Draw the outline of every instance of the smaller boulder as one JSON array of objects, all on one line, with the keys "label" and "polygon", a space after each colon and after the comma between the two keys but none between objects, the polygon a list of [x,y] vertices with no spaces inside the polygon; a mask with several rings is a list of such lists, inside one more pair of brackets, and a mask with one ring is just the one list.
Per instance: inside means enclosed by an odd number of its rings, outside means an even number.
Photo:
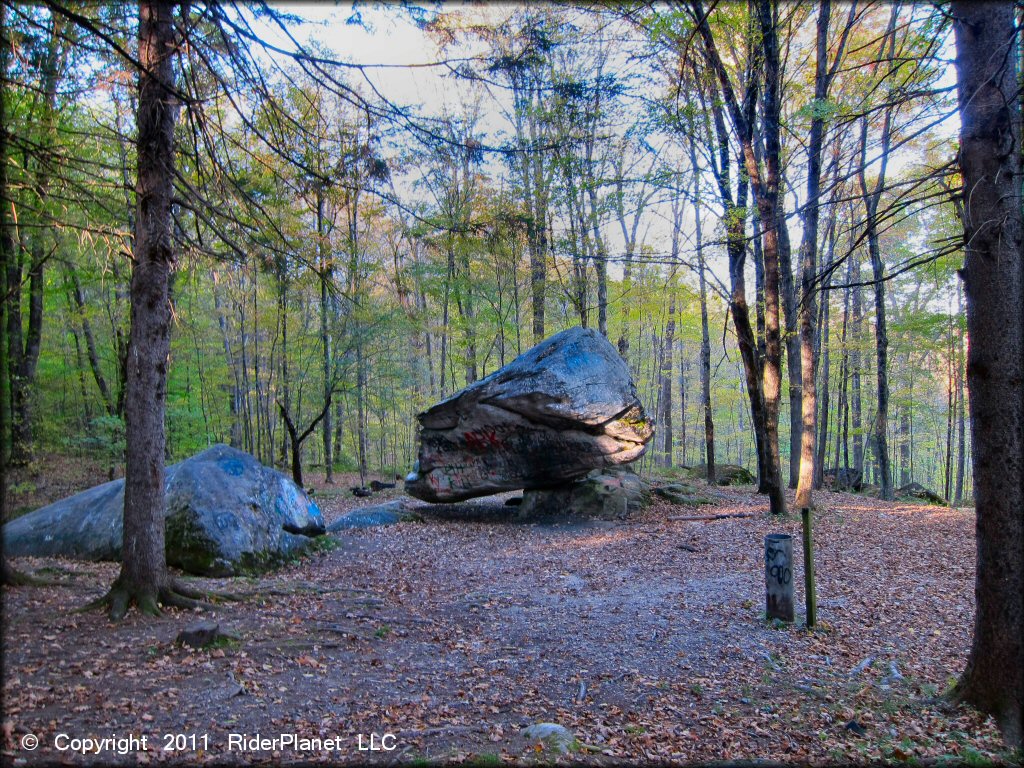
[{"label": "smaller boulder", "polygon": [[[325,531],[320,510],[292,480],[247,453],[225,445],[215,445],[165,470],[166,564],[200,576],[230,576],[270,567],[300,552]],[[100,485],[12,520],[3,526],[3,543],[6,556],[67,557],[88,560],[120,560],[123,532],[124,478]]]},{"label": "smaller boulder", "polygon": [[538,517],[556,515],[567,515],[579,517],[593,517],[605,519],[623,519],[647,505],[650,489],[649,484],[633,472],[623,469],[592,470],[584,479],[560,488],[525,491],[519,509],[519,517]]},{"label": "smaller boulder", "polygon": [[916,482],[912,482],[901,487],[898,490],[899,495],[902,496],[925,501],[930,504],[946,506],[948,502],[945,498]]},{"label": "smaller boulder", "polygon": [[[754,484],[756,480],[755,476],[745,468],[737,465],[725,464],[715,464],[715,483],[720,486],[728,486],[746,484]],[[699,464],[688,468],[689,477],[696,479],[702,479],[707,477],[707,465]]]},{"label": "smaller boulder", "polygon": [[861,472],[841,468],[834,472],[826,473],[824,476],[825,485],[835,490],[852,490],[857,492],[863,489],[863,477]]}]

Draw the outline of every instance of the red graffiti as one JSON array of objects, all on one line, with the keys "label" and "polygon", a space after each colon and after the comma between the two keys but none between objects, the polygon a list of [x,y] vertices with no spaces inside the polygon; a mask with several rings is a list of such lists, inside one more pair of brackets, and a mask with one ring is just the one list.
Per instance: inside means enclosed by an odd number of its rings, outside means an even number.
[{"label": "red graffiti", "polygon": [[501,442],[494,429],[488,428],[470,432],[464,433],[464,440],[468,449],[477,452],[484,452],[491,448],[497,448],[501,446]]}]

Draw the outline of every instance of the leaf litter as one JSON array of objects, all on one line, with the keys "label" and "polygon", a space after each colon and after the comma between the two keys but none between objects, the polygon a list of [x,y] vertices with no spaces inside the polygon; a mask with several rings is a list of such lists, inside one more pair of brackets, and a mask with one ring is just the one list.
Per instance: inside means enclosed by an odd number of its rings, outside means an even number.
[{"label": "leaf litter", "polygon": [[[22,571],[57,574],[58,586],[4,589],[3,755],[15,764],[262,763],[583,763],[596,765],[686,763],[763,759],[804,764],[1009,760],[991,720],[942,698],[965,665],[973,619],[974,513],[825,492],[816,494],[815,535],[819,627],[807,630],[801,610],[792,626],[764,619],[763,539],[769,533],[793,534],[796,604],[804,603],[799,517],[768,519],[766,500],[747,489],[718,490],[713,519],[684,520],[708,512],[660,501],[629,521],[508,522],[498,502],[483,499],[468,522],[447,511],[423,511],[421,521],[338,534],[333,545],[270,574],[229,580],[193,579],[196,585],[244,596],[202,614],[172,609],[156,620],[136,615],[113,625],[102,614],[75,612],[111,584],[118,566],[47,558],[14,560]],[[55,749],[57,734],[73,737],[148,735],[148,750],[96,756]],[[175,645],[177,631],[201,617],[213,619],[236,638],[203,651]],[[326,749],[229,750],[229,735],[337,740]],[[569,728],[577,740],[565,755],[521,737],[524,727],[545,721]],[[338,495],[320,497],[328,521],[365,502]],[[170,750],[165,734],[196,737]],[[39,736],[38,750],[21,749],[24,734]]]}]

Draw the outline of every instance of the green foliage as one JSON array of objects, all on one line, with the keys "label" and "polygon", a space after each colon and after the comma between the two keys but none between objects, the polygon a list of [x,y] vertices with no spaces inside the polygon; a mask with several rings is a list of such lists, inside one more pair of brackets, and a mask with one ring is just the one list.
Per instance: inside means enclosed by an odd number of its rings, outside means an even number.
[{"label": "green foliage", "polygon": [[78,446],[94,457],[104,462],[112,465],[119,464],[124,460],[125,444],[125,424],[121,417],[104,415],[92,419],[89,425],[89,433],[77,439]]},{"label": "green foliage", "polygon": [[[710,111],[724,101],[698,52],[701,41],[687,8],[635,6],[628,15],[631,34],[615,37],[624,21],[569,7],[517,8],[493,26],[438,14],[431,28],[484,50],[476,83],[497,79],[509,97],[506,123],[484,90],[469,89],[411,139],[403,122],[388,123],[349,92],[297,69],[266,68],[267,93],[244,91],[226,63],[224,42],[197,37],[214,71],[195,58],[183,58],[181,72],[204,114],[183,112],[178,127],[180,189],[175,238],[174,317],[166,403],[169,455],[176,460],[216,442],[230,442],[284,468],[291,458],[281,406],[301,431],[320,413],[330,390],[335,469],[358,472],[362,446],[370,472],[405,474],[415,456],[416,414],[465,385],[494,371],[532,345],[531,254],[544,233],[545,335],[598,317],[598,232],[607,257],[608,337],[628,341],[627,361],[650,418],[656,418],[669,307],[675,301],[672,385],[675,465],[703,462],[703,414],[698,396],[701,311],[694,268],[693,197],[701,190],[704,246],[712,285],[707,311],[713,347],[712,406],[719,460],[755,470],[749,408],[732,325],[716,283],[727,284],[723,216],[711,170]],[[46,138],[39,84],[51,17],[44,7],[25,6],[10,31],[22,56],[12,70],[6,113],[21,154],[10,158],[12,196],[27,246],[38,231],[47,251],[42,349],[34,392],[38,443],[120,464],[125,449],[120,399],[126,358],[135,154],[131,83],[116,55],[70,46],[54,118],[55,193],[41,201],[32,182],[40,160],[26,149]],[[949,27],[945,15],[927,7],[906,7],[895,71],[887,76],[872,63],[889,8],[868,9],[850,34],[845,62],[827,100],[813,100],[808,9],[786,14],[790,68],[784,96],[787,183],[800,190],[803,134],[812,118],[824,117],[844,163],[855,158],[859,115],[871,109],[868,158],[875,155],[881,108],[898,99],[893,120],[901,148],[889,171],[882,249],[887,269],[893,414],[906,408],[912,425],[915,479],[933,488],[943,461],[949,345],[965,333],[956,301],[959,223],[950,197],[930,169],[943,166],[952,145],[946,128],[914,133],[946,105],[932,87],[945,65],[929,53]],[[850,442],[868,438],[874,402],[872,309],[867,301],[861,332],[841,337],[846,300],[841,268],[832,277],[829,324],[820,343],[831,356],[828,466],[835,466],[836,401],[842,357],[860,356],[865,419],[859,430],[849,425]],[[731,3],[710,7],[709,24],[733,76],[755,59],[759,40],[746,5]],[[835,213],[835,256],[860,252],[862,215],[856,185],[842,183],[822,209],[822,224]],[[92,8],[120,40],[131,38],[126,8]],[[304,466],[324,467],[323,422],[302,444]],[[670,254],[672,203],[683,210],[676,254]],[[638,226],[627,279],[624,237],[635,214]],[[651,64],[639,77],[622,64],[623,54]],[[756,306],[751,252],[746,279],[752,317]],[[691,169],[685,144],[694,137],[699,167]],[[756,206],[750,198],[733,216],[750,219]]]}]

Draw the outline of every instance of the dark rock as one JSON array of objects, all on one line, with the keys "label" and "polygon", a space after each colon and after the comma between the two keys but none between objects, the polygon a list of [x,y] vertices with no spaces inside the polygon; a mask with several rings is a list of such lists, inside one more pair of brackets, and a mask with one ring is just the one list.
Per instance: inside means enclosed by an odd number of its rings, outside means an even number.
[{"label": "dark rock", "polygon": [[829,487],[835,490],[847,490],[860,491],[863,487],[863,477],[861,472],[857,472],[853,470],[839,469],[838,470],[824,475],[824,484]]},{"label": "dark rock", "polygon": [[[248,453],[218,444],[178,464],[167,467],[165,479],[166,521],[166,551],[168,564],[197,575],[225,576],[267,567],[299,551],[325,530],[320,510],[287,476],[261,464]],[[88,560],[120,560],[121,551],[124,479],[103,484],[13,520],[3,527],[5,553],[9,556],[60,556]]]},{"label": "dark rock", "polygon": [[946,506],[948,502],[945,498],[925,487],[919,483],[915,482],[904,485],[897,490],[900,496],[923,500],[931,504]]},{"label": "dark rock", "polygon": [[176,643],[195,648],[203,648],[213,643],[220,637],[219,624],[213,621],[207,620],[203,620],[190,625],[179,632],[176,639]]},{"label": "dark rock", "polygon": [[508,490],[557,487],[585,476],[590,470],[628,463],[642,456],[654,431],[637,396],[627,365],[603,335],[593,330],[576,327],[550,337],[499,370],[420,414],[418,463],[404,483],[408,494],[430,502],[452,502]]},{"label": "dark rock", "polygon": [[867,731],[865,727],[855,720],[851,720],[843,727],[847,730],[858,736],[862,736],[866,735]]},{"label": "dark rock", "polygon": [[576,517],[593,517],[605,519],[622,519],[643,508],[648,501],[649,485],[635,473],[624,469],[593,470],[587,477],[562,488],[525,491],[518,513],[523,518],[565,515]]},{"label": "dark rock", "polygon": [[[738,465],[724,464],[715,464],[715,483],[720,486],[726,486],[756,483],[756,477],[746,469]],[[707,468],[704,463],[687,468],[689,476],[695,479],[707,478]]]},{"label": "dark rock", "polygon": [[665,485],[658,485],[651,488],[651,492],[673,504],[691,506],[705,504],[714,504],[715,501],[702,494],[699,490],[691,486],[679,483],[672,483]]},{"label": "dark rock", "polygon": [[862,484],[856,489],[857,493],[873,498],[881,498],[881,490],[880,486],[876,484],[865,483]]},{"label": "dark rock", "polygon": [[404,520],[410,519],[409,508],[412,502],[408,499],[398,499],[385,503],[352,510],[333,522],[327,527],[327,531],[332,533],[343,530],[393,525]]}]

